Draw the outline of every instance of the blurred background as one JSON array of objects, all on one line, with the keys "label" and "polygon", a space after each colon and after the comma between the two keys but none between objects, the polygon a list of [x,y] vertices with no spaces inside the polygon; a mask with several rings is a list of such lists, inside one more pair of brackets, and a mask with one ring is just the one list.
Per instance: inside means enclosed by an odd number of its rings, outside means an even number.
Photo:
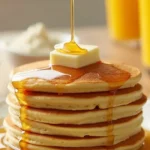
[{"label": "blurred background", "polygon": [[[70,0],[12,0],[0,0],[0,30],[15,30],[27,28],[30,25],[37,22],[38,21],[40,21],[46,24],[49,28],[69,27],[70,23]],[[75,0],[75,11],[76,19],[75,23],[77,27],[83,26],[100,25],[106,25],[104,0]]]}]

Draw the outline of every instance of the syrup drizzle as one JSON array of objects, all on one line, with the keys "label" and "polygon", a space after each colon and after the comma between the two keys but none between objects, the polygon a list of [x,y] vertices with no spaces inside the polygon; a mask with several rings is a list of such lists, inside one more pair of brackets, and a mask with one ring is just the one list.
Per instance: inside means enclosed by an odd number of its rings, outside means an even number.
[{"label": "syrup drizzle", "polygon": [[[27,150],[27,146],[28,146],[27,142],[23,142],[29,139],[29,134],[25,131],[28,130],[29,131],[30,130],[30,126],[25,123],[24,119],[28,118],[27,117],[27,111],[28,107],[26,106],[21,106],[20,111],[20,118],[22,126],[22,130],[23,129],[21,138],[19,142],[20,149],[23,150]],[[22,103],[21,101],[22,101],[20,98],[19,102]]]},{"label": "syrup drizzle", "polygon": [[87,53],[87,50],[80,47],[79,46],[75,41],[74,36],[74,19],[75,21],[74,16],[74,0],[70,0],[71,15],[71,20],[70,18],[71,22],[71,41],[67,43],[64,44],[63,48],[56,49],[58,50],[58,51],[65,54],[78,55],[82,55]]},{"label": "syrup drizzle", "polygon": [[113,116],[113,108],[115,97],[115,93],[116,95],[117,90],[112,90],[114,91],[110,91],[110,97],[108,103],[107,119],[107,120],[109,123],[107,130],[108,141],[108,145],[113,145],[114,143],[114,136],[113,131],[114,131]]}]

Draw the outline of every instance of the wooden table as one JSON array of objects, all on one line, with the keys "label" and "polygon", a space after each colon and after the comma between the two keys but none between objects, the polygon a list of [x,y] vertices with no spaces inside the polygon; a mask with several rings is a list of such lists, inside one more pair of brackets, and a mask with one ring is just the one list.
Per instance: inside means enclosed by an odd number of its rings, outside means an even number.
[{"label": "wooden table", "polygon": [[[100,47],[101,55],[101,59],[105,61],[114,62],[124,63],[138,67],[142,72],[143,73],[143,77],[140,83],[143,85],[143,89],[145,94],[148,95],[150,95],[150,77],[145,70],[141,62],[140,47],[137,45],[131,46],[131,47],[124,44],[121,44],[113,42],[109,38],[107,29],[104,27],[87,27],[85,28],[78,28],[76,31],[76,35],[81,39],[80,42],[80,43],[87,44],[94,44],[99,46]],[[9,62],[5,56],[5,52],[1,52],[0,55],[0,61],[3,60],[3,70],[0,69],[0,95],[1,94],[5,93],[4,96],[6,93],[6,84],[1,84],[1,83],[5,81],[5,83],[8,82],[8,78],[10,70],[12,69],[11,64],[7,63]]]}]

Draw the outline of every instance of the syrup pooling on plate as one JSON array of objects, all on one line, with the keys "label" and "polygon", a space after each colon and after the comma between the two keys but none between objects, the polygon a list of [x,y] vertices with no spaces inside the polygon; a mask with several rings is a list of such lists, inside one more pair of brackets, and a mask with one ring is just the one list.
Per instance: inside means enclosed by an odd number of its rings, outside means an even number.
[{"label": "syrup pooling on plate", "polygon": [[58,51],[65,54],[78,55],[82,55],[87,53],[87,50],[80,47],[79,46],[75,41],[74,38],[74,19],[75,21],[74,16],[74,0],[70,0],[71,12],[71,41],[64,44],[63,48],[57,49]]}]

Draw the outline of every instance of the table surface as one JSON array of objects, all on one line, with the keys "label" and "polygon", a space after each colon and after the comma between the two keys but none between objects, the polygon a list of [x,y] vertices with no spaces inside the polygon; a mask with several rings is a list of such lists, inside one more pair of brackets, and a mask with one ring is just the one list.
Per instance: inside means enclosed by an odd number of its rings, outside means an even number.
[{"label": "table surface", "polygon": [[[106,27],[83,27],[85,28],[80,28],[76,29],[76,34],[80,39],[80,43],[87,44],[92,44],[97,45],[101,48],[100,49],[101,60],[108,61],[114,63],[124,63],[138,67],[141,71],[143,75],[142,80],[139,82],[142,84],[144,93],[147,95],[150,95],[150,77],[144,68],[141,62],[140,47],[138,42],[136,42],[133,44],[128,45],[124,43],[118,43],[111,40],[108,34]],[[9,73],[12,68],[11,64],[9,62],[5,56],[5,52],[1,51],[3,52],[0,52],[0,63],[4,64],[2,68],[0,68],[0,96],[2,95],[6,96],[5,95],[7,92],[6,83],[8,83],[8,79]]]}]

